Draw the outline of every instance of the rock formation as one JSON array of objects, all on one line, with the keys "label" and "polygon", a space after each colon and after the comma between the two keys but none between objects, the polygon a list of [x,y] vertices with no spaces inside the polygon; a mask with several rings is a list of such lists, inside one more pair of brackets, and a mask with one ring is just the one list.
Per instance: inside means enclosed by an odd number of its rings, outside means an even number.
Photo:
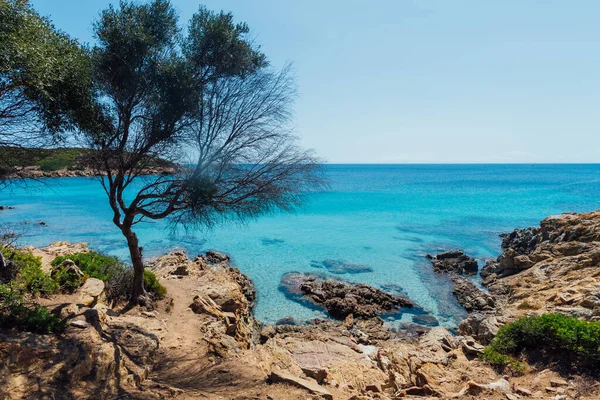
[{"label": "rock formation", "polygon": [[469,274],[473,275],[477,273],[478,267],[476,260],[459,250],[451,250],[435,255],[429,255],[425,256],[431,261],[435,272],[440,273]]},{"label": "rock formation", "polygon": [[280,287],[283,292],[297,300],[305,299],[318,306],[323,307],[333,318],[343,319],[352,314],[356,318],[372,318],[380,314],[396,312],[403,308],[411,308],[416,305],[408,299],[397,295],[390,294],[366,284],[352,284],[342,281],[311,274],[289,273],[282,277]]},{"label": "rock formation", "polygon": [[[62,399],[84,398],[103,399],[125,398],[144,399],[313,399],[356,400],[379,399],[483,399],[492,400],[539,399],[600,399],[598,383],[542,364],[527,366],[523,376],[501,375],[477,357],[503,325],[525,315],[560,312],[591,320],[600,320],[600,212],[576,215],[570,214],[545,219],[539,227],[504,236],[504,252],[495,262],[511,267],[505,270],[495,267],[485,279],[490,293],[483,292],[470,279],[453,272],[456,296],[463,305],[473,310],[460,324],[457,337],[441,327],[413,329],[392,333],[375,313],[408,305],[404,300],[368,286],[300,274],[287,275],[283,284],[287,294],[320,307],[330,307],[344,321],[316,320],[309,324],[260,326],[250,312],[257,296],[248,278],[230,265],[228,256],[211,252],[190,260],[184,252],[173,252],[149,264],[169,293],[153,310],[108,308],[101,300],[91,308],[79,302],[80,292],[39,301],[70,321],[66,333],[60,336],[19,333],[0,328],[0,398],[16,399],[35,398]],[[66,251],[71,245],[61,244],[37,251],[47,269],[54,253]]]}]

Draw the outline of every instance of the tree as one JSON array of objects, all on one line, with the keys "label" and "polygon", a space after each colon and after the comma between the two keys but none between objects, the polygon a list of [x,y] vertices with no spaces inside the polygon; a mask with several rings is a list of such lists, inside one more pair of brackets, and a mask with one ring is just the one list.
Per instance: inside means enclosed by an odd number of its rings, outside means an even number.
[{"label": "tree", "polygon": [[[177,16],[167,0],[154,0],[147,4],[121,2],[118,8],[110,7],[102,13],[95,27],[98,44],[92,51],[92,66],[97,99],[103,110],[103,117],[92,132],[86,131],[89,146],[95,150],[93,164],[99,173],[113,213],[113,221],[126,238],[134,270],[133,300],[138,302],[144,299],[142,250],[133,227],[142,221],[169,218],[173,223],[210,225],[229,219],[246,219],[279,209],[290,210],[301,203],[303,193],[319,182],[317,160],[309,153],[298,148],[289,125],[295,90],[288,68],[276,73],[270,69],[265,56],[248,37],[249,29],[245,24],[235,23],[231,14],[211,12],[201,7],[191,20],[184,38],[177,26]],[[142,175],[147,166],[158,158],[167,159],[178,167],[173,174],[149,177]]]},{"label": "tree", "polygon": [[83,125],[93,112],[91,98],[91,79],[89,57],[80,45],[65,34],[56,30],[48,20],[39,16],[26,0],[0,0],[0,175],[5,176],[13,172],[9,152],[15,147],[35,147],[48,144],[60,138],[62,133],[74,128],[78,119]]}]

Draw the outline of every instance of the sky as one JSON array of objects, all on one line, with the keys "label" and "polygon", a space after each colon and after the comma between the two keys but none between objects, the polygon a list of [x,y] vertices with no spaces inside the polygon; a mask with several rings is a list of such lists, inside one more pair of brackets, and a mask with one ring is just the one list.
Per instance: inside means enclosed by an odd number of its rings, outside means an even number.
[{"label": "sky", "polygon": [[[202,2],[209,9],[231,11],[236,20],[247,22],[255,39],[275,68],[292,61],[299,93],[295,106],[294,124],[302,145],[315,150],[318,156],[331,163],[505,163],[600,162],[600,1],[506,0],[502,1],[456,0],[207,0]],[[92,23],[102,9],[117,0],[31,0],[41,15],[49,16],[57,27],[83,42],[93,43]],[[171,0],[184,26],[201,3],[193,0]]]}]

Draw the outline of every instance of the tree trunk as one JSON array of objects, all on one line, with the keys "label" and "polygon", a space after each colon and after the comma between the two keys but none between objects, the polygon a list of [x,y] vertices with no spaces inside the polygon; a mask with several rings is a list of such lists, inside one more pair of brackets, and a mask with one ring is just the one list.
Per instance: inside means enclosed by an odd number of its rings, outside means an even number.
[{"label": "tree trunk", "polygon": [[146,293],[144,286],[144,267],[142,257],[142,250],[139,246],[137,235],[132,231],[130,227],[124,227],[122,231],[127,240],[129,251],[134,271],[134,275],[132,295],[132,301],[136,304],[143,303]]}]

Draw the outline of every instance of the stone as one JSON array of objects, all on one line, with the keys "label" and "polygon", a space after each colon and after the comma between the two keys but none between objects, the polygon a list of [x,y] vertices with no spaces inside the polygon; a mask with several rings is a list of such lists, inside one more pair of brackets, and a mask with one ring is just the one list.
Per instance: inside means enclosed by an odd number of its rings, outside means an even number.
[{"label": "stone", "polygon": [[276,321],[275,325],[297,325],[297,323],[295,319],[291,316],[289,316],[280,319]]},{"label": "stone", "polygon": [[493,297],[487,293],[484,292],[478,288],[470,281],[465,278],[457,276],[453,276],[452,279],[454,283],[453,293],[459,304],[463,306],[468,312],[491,310],[495,308],[495,301]]},{"label": "stone", "polygon": [[70,321],[70,326],[76,327],[82,329],[84,329],[88,327],[89,325],[86,321],[82,320],[74,320]]},{"label": "stone", "polygon": [[496,335],[501,325],[495,316],[481,312],[473,312],[464,320],[459,323],[459,334],[467,336],[471,336],[483,344],[488,345]]},{"label": "stone", "polygon": [[313,367],[301,367],[302,370],[304,374],[308,377],[315,379],[315,381],[319,384],[323,384],[326,379],[328,375],[328,374],[327,370],[323,368]]},{"label": "stone", "polygon": [[268,383],[283,383],[287,384],[306,390],[311,394],[319,396],[324,399],[329,400],[333,400],[333,397],[330,392],[320,386],[316,383],[300,378],[294,376],[283,372],[274,371],[269,374],[268,379]]},{"label": "stone", "polygon": [[459,250],[452,250],[435,255],[428,255],[426,256],[431,262],[436,273],[443,273],[466,274],[473,275],[477,273],[478,269],[478,265],[476,260]]},{"label": "stone", "polygon": [[522,229],[516,229],[512,232],[500,235],[502,238],[501,248],[506,249],[510,248],[521,254],[528,254],[533,251],[539,239],[538,235],[541,229],[533,227]]},{"label": "stone", "polygon": [[527,396],[531,396],[532,394],[532,392],[528,389],[518,386],[515,387],[515,392],[520,395]]},{"label": "stone", "polygon": [[477,356],[483,353],[485,346],[478,343],[471,337],[462,337],[459,341],[465,354],[472,356]]},{"label": "stone", "polygon": [[84,284],[80,289],[82,297],[82,302],[86,305],[91,306],[99,301],[100,297],[103,293],[105,288],[105,285],[103,281],[95,278],[88,278]]},{"label": "stone", "polygon": [[412,316],[412,321],[414,324],[427,326],[432,327],[439,326],[439,322],[438,322],[437,318],[430,314],[417,314]]},{"label": "stone", "polygon": [[231,259],[228,255],[214,251],[207,251],[206,254],[206,261],[211,264],[222,263],[227,262]]},{"label": "stone", "polygon": [[185,276],[189,275],[189,271],[187,265],[181,265],[171,272],[171,275],[181,276]]},{"label": "stone", "polygon": [[560,379],[551,379],[550,381],[550,385],[553,387],[562,387],[569,386],[569,384],[566,380]]},{"label": "stone", "polygon": [[260,343],[264,343],[269,339],[275,336],[277,332],[274,325],[267,325],[261,330],[260,335]]}]

